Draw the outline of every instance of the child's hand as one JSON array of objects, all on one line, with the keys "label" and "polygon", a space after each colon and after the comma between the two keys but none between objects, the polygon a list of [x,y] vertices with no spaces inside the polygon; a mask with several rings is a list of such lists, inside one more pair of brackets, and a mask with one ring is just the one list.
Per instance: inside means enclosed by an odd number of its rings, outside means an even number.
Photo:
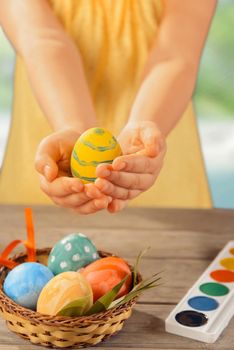
[{"label": "child's hand", "polygon": [[70,168],[70,157],[75,143],[80,134],[71,129],[67,129],[55,133],[45,138],[40,144],[37,151],[35,163],[36,170],[40,173],[40,187],[52,200],[56,204],[61,206],[70,208],[81,214],[89,214],[106,208],[112,199],[104,194],[93,184],[84,185],[80,179],[71,177]]},{"label": "child's hand", "polygon": [[111,212],[116,212],[124,208],[127,204],[129,200],[134,198],[151,187],[154,183],[159,174],[163,164],[163,160],[166,152],[166,145],[164,137],[154,122],[147,121],[143,122],[136,122],[127,124],[120,134],[118,140],[123,151],[123,155],[115,159],[112,165],[100,164],[96,171],[98,178],[95,183],[101,192],[113,198],[112,202],[108,206],[108,210]]}]

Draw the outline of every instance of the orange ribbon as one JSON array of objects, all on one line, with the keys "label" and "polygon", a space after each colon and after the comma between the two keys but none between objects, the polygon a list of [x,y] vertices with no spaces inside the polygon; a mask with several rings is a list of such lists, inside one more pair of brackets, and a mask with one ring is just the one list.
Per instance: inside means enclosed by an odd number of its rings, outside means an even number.
[{"label": "orange ribbon", "polygon": [[11,269],[20,264],[8,258],[13,249],[18,245],[22,243],[25,247],[27,251],[27,261],[30,262],[35,262],[36,260],[36,255],[35,240],[33,224],[32,213],[32,209],[30,208],[25,208],[25,216],[27,232],[27,239],[26,241],[20,240],[15,240],[10,243],[4,250],[0,256],[0,264],[1,264]]}]

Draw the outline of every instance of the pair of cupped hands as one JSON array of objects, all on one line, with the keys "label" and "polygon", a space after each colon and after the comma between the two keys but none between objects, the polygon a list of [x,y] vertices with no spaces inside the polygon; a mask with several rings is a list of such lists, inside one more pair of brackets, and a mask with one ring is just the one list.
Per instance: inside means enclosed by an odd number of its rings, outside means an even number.
[{"label": "pair of cupped hands", "polygon": [[159,174],[163,164],[163,160],[166,152],[166,146],[165,139],[155,122],[147,121],[139,122],[129,122],[123,129],[117,138],[122,150],[123,155],[116,158],[112,164],[100,164],[96,169],[97,180],[93,183],[83,184],[81,180],[71,176],[70,165],[70,158],[74,145],[80,134],[73,129],[69,128],[54,133],[43,139],[38,148],[35,163],[36,169],[40,175],[40,186],[43,192],[49,196],[56,205],[69,208],[80,214],[90,214],[105,209],[112,213],[122,210],[128,203],[131,200],[150,188],[154,183]]}]

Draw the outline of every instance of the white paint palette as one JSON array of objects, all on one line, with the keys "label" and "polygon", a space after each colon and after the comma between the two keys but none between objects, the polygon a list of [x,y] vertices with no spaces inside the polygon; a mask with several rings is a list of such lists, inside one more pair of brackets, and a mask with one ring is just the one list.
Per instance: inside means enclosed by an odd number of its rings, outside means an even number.
[{"label": "white paint palette", "polygon": [[214,343],[232,318],[234,314],[234,241],[230,241],[222,250],[180,302],[172,311],[166,320],[166,331],[175,334],[205,342],[210,343]]}]

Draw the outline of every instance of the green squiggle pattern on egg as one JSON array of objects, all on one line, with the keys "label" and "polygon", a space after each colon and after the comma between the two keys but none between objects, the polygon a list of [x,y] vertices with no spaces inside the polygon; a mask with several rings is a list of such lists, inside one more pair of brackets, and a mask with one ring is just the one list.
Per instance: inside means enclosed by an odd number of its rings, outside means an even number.
[{"label": "green squiggle pattern on egg", "polygon": [[75,150],[73,150],[73,154],[72,154],[75,160],[82,166],[92,166],[96,167],[100,164],[105,163],[110,164],[114,161],[112,160],[107,160],[99,162],[97,161],[93,161],[87,162],[83,160],[80,159],[77,154]]},{"label": "green squiggle pattern on egg", "polygon": [[72,168],[71,171],[72,169],[72,175],[81,179],[82,180],[90,182],[95,182],[96,178],[97,177],[89,177],[81,176],[77,171]]},{"label": "green squiggle pattern on egg", "polygon": [[106,132],[101,128],[95,128],[94,132],[99,135],[102,135]]},{"label": "green squiggle pattern on egg", "polygon": [[88,141],[83,139],[83,138],[80,140],[84,145],[92,149],[93,150],[102,152],[114,149],[116,146],[117,142],[115,138],[113,137],[112,136],[111,142],[109,146],[97,146],[92,143]]}]

